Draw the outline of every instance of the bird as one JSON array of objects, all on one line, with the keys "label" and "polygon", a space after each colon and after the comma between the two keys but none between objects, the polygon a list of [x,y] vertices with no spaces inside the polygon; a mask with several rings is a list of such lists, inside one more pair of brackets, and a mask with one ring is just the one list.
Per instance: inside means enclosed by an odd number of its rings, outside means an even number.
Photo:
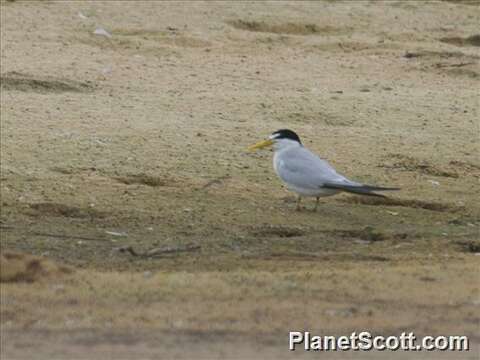
[{"label": "bird", "polygon": [[389,187],[373,186],[360,183],[353,181],[338,173],[330,164],[308,149],[303,145],[299,137],[294,131],[287,129],[281,129],[272,133],[267,139],[250,146],[248,150],[252,152],[256,150],[273,146],[274,150],[273,163],[274,170],[278,176],[285,184],[287,189],[297,194],[296,210],[300,210],[300,203],[303,197],[316,197],[316,202],[313,210],[316,211],[321,197],[331,196],[343,192],[351,193],[359,195],[382,197],[386,197],[385,195],[377,193],[377,191],[384,191],[401,190],[396,187]]}]

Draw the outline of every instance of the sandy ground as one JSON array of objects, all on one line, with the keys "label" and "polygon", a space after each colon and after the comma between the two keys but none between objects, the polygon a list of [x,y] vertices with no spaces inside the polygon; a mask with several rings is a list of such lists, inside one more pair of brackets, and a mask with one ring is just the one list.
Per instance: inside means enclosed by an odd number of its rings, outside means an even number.
[{"label": "sandy ground", "polygon": [[[480,341],[479,256],[479,125],[480,43],[478,2],[353,1],[271,2],[243,2],[1,1],[1,249],[35,255],[69,266],[69,271],[45,271],[41,261],[5,262],[1,287],[2,358],[285,358],[294,357],[286,350],[288,330],[302,329],[331,334],[346,334],[363,328],[382,335],[411,331],[419,335],[466,334],[475,346]],[[245,148],[281,127],[296,130],[305,143],[344,174],[359,181],[403,188],[384,201],[343,195],[323,200],[317,212],[294,212],[294,197],[285,190],[273,172],[270,151],[249,154]],[[478,347],[467,353],[387,353],[398,358],[479,358]],[[384,358],[385,353],[339,353],[335,358]],[[15,272],[38,271],[41,276],[15,277]],[[92,34],[97,27],[107,30],[112,37]],[[321,355],[295,352],[296,357]]]}]

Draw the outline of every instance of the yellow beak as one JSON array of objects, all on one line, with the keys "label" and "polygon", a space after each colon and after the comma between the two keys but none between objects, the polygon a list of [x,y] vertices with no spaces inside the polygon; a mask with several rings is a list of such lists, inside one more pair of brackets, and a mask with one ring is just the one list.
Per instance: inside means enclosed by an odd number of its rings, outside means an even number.
[{"label": "yellow beak", "polygon": [[274,142],[272,140],[268,139],[269,140],[264,140],[257,143],[248,147],[248,150],[252,152],[258,149],[260,149],[273,145]]}]

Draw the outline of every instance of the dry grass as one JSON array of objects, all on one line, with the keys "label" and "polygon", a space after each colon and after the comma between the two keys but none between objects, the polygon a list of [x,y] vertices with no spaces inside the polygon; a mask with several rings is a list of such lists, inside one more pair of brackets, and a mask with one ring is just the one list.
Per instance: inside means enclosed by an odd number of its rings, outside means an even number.
[{"label": "dry grass", "polygon": [[260,32],[278,34],[298,35],[327,34],[331,34],[347,32],[351,30],[346,28],[337,28],[330,26],[321,27],[315,24],[290,23],[274,24],[270,24],[263,21],[237,20],[227,22],[234,28],[254,32]]},{"label": "dry grass", "polygon": [[55,264],[54,262],[35,256],[15,252],[3,251],[0,255],[0,282],[33,282],[45,278],[56,277],[71,273],[71,268],[64,266]]},{"label": "dry grass", "polygon": [[[281,260],[277,272],[255,271],[208,272],[130,273],[103,273],[87,270],[65,278],[48,278],[30,285],[2,284],[2,305],[2,319],[5,314],[4,329],[21,327],[51,329],[153,328],[166,331],[220,331],[262,334],[276,334],[291,328],[316,330],[321,323],[322,330],[334,333],[356,328],[371,328],[379,332],[393,332],[403,328],[415,328],[417,332],[448,333],[466,332],[474,334],[477,324],[474,316],[469,324],[458,318],[459,314],[474,313],[479,291],[478,286],[464,288],[463,281],[474,284],[476,263],[465,257],[466,263],[454,262],[447,266],[440,264],[428,264],[414,268],[407,264],[386,265],[372,267],[373,263],[349,264],[342,269],[331,269],[312,263],[311,270],[296,270],[286,267],[281,271]],[[428,317],[423,319],[418,316],[428,308]],[[463,282],[455,281],[461,275]],[[355,266],[356,271],[351,271],[350,266]]]}]

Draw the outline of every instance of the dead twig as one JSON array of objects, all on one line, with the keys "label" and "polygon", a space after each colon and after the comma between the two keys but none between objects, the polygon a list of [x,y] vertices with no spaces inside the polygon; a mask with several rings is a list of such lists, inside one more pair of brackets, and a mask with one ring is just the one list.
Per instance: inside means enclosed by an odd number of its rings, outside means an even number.
[{"label": "dead twig", "polygon": [[162,257],[162,256],[175,254],[183,252],[191,252],[199,250],[202,246],[195,244],[187,244],[189,245],[174,247],[168,247],[156,248],[140,253],[134,250],[132,246],[127,246],[119,248],[119,251],[123,253],[128,253],[134,257],[149,258]]},{"label": "dead twig", "polygon": [[[26,232],[27,235],[32,235],[37,236],[48,237],[64,239],[73,239],[77,240],[94,241],[109,241],[109,239],[107,238],[98,238],[82,236],[75,235],[57,234],[53,233],[35,232]],[[21,228],[13,226],[8,225],[0,224],[0,229],[5,230],[21,230]]]},{"label": "dead twig", "polygon": [[461,67],[469,65],[476,64],[473,62],[466,62],[462,63],[456,63],[452,64],[438,63],[434,65],[438,68],[453,67]]},{"label": "dead twig", "polygon": [[131,246],[126,246],[118,249],[121,253],[127,252],[128,253],[135,257],[142,256],[142,254],[138,254]]},{"label": "dead twig", "polygon": [[109,239],[103,238],[95,238],[80,236],[72,235],[56,234],[48,233],[36,232],[32,232],[31,235],[41,236],[57,238],[69,239],[73,239],[91,241],[109,241]]},{"label": "dead twig", "polygon": [[201,189],[203,190],[213,185],[217,184],[221,184],[222,182],[230,177],[229,175],[225,175],[211,180],[204,185]]}]

